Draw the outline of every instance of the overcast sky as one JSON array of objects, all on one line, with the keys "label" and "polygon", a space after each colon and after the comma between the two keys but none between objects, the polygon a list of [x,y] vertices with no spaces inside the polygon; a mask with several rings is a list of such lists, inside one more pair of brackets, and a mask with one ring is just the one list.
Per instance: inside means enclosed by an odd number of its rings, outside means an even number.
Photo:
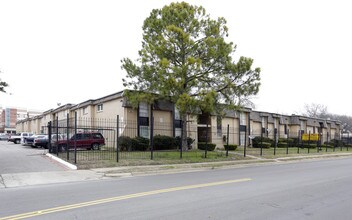
[{"label": "overcast sky", "polygon": [[[91,99],[99,98],[123,90],[122,79],[125,74],[121,68],[121,59],[125,57],[136,59],[138,51],[141,47],[143,22],[153,8],[161,8],[173,1],[149,0],[131,0],[125,1],[109,0],[0,0],[0,78],[9,83],[8,94],[0,94],[0,106],[5,107],[22,107],[30,109],[47,110],[57,107],[57,103],[78,103]],[[246,56],[254,59],[254,67],[262,68],[260,93],[252,100],[256,106],[256,110],[287,114],[300,114],[304,109],[304,104],[316,103],[325,105],[330,113],[352,115],[352,109],[349,99],[351,80],[349,76],[352,50],[351,5],[348,0],[293,0],[289,1],[275,0],[225,0],[199,1],[186,1],[195,5],[202,5],[214,19],[220,16],[225,17],[228,22],[229,34],[227,41],[233,41],[237,46],[236,56]]]}]

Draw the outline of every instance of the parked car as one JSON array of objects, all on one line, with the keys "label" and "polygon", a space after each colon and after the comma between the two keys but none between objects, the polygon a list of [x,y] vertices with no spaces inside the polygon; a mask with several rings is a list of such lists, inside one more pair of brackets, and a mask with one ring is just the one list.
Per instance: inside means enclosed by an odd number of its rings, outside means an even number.
[{"label": "parked car", "polygon": [[102,134],[98,132],[89,132],[87,133],[79,133],[75,135],[72,136],[68,141],[64,139],[56,141],[55,139],[52,139],[54,142],[53,146],[57,146],[59,151],[62,151],[67,149],[74,148],[76,145],[76,148],[91,150],[100,150],[100,146],[105,145],[105,140]]},{"label": "parked car", "polygon": [[[34,135],[31,142],[31,138],[27,138],[27,142],[30,142],[33,148],[34,147],[38,147],[36,148],[42,147],[46,149],[48,149],[49,141],[49,136],[44,134],[40,135]],[[67,140],[66,135],[62,134],[52,134],[51,137],[51,143],[53,144],[58,140]]]},{"label": "parked car", "polygon": [[0,135],[0,140],[8,140],[9,138],[9,134],[3,133],[1,134]]},{"label": "parked car", "polygon": [[[32,147],[36,147],[38,148],[42,147],[44,148],[48,148],[48,135],[35,135],[33,138],[32,144],[31,142]],[[28,141],[28,138],[27,139]]]},{"label": "parked car", "polygon": [[22,142],[20,143],[23,145],[30,145],[31,146],[34,140],[34,138],[38,135],[31,135],[33,136],[24,137]]},{"label": "parked car", "polygon": [[14,142],[16,144],[22,143],[23,144],[25,140],[26,137],[29,137],[33,135],[32,133],[28,132],[22,132],[22,133],[11,135],[8,140],[10,142]]}]

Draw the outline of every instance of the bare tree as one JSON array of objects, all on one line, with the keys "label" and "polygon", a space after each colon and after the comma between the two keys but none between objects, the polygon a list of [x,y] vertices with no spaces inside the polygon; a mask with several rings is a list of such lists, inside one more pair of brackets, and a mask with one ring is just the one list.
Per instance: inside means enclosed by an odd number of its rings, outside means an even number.
[{"label": "bare tree", "polygon": [[304,109],[305,107],[305,112],[302,114],[309,117],[313,117],[327,119],[336,120],[340,121],[342,125],[342,129],[345,131],[347,131],[351,132],[352,130],[352,116],[334,114],[328,112],[327,107],[321,104],[311,103],[313,104],[305,104]]},{"label": "bare tree", "polygon": [[309,117],[322,118],[323,118],[328,115],[327,107],[321,104],[312,103],[310,104],[305,104],[304,106],[305,110],[306,111],[302,114]]}]

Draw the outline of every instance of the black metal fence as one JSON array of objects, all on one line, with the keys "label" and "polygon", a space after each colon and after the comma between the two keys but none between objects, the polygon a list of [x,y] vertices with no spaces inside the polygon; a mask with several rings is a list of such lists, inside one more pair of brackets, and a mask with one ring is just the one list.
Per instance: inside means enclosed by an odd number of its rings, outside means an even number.
[{"label": "black metal fence", "polygon": [[[300,132],[292,132],[288,131],[280,133],[276,131],[272,133],[254,130],[249,133],[247,129],[242,129],[235,126],[231,127],[228,125],[224,127],[205,125],[187,124],[187,146],[182,146],[182,125],[177,130],[172,123],[158,122],[151,120],[149,126],[140,126],[137,121],[121,121],[118,116],[114,119],[100,119],[72,117],[67,116],[66,120],[55,120],[48,123],[49,145],[49,152],[65,160],[75,163],[104,160],[115,162],[126,160],[138,160],[147,159],[156,160],[161,159],[172,160],[192,158],[221,159],[244,159],[247,155],[262,156],[333,152],[339,150],[347,150],[351,147],[349,138],[344,140],[338,135],[320,133],[317,140],[316,134],[311,140],[311,136]],[[216,145],[220,150],[213,151]]]}]

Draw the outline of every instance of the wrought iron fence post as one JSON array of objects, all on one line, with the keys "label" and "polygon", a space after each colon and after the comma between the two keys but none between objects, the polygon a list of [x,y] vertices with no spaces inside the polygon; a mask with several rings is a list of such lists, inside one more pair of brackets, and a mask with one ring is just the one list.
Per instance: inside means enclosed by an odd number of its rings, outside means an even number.
[{"label": "wrought iron fence post", "polygon": [[[58,132],[59,134],[59,129],[58,116],[56,118],[56,136],[57,142],[58,144],[58,138],[59,140],[58,134],[59,136]],[[57,143],[56,145],[56,153],[58,157],[59,155],[59,147]]]},{"label": "wrought iron fence post", "polygon": [[67,137],[66,135],[67,142],[66,146],[67,156],[67,162],[69,159],[69,113],[67,113],[67,122],[66,129],[66,133]]},{"label": "wrought iron fence post", "polygon": [[263,154],[263,130],[266,129],[262,127],[261,132],[261,143],[260,152],[260,156],[264,155]]},{"label": "wrought iron fence post", "polygon": [[274,147],[274,155],[276,155],[277,141],[277,130],[275,127],[274,132],[274,142],[275,140]]},{"label": "wrought iron fence post", "polygon": [[327,142],[326,146],[325,144],[326,150],[327,153],[328,151],[328,147],[329,143]]},{"label": "wrought iron fence post", "polygon": [[[244,147],[244,157],[246,157],[246,144]],[[253,141],[252,142],[253,144]]]},{"label": "wrought iron fence post", "polygon": [[75,112],[74,131],[74,138],[75,136],[74,141],[74,163],[77,164],[77,141],[76,143],[77,135],[77,112]]},{"label": "wrought iron fence post", "polygon": [[333,152],[335,152],[336,148],[336,144],[337,146],[336,141],[337,140],[334,140],[333,147]]},{"label": "wrought iron fence post", "polygon": [[297,154],[301,153],[300,152],[300,144],[302,144],[301,138],[302,140],[301,136],[301,132],[299,129],[298,133],[298,137],[297,150]]},{"label": "wrought iron fence post", "polygon": [[229,145],[229,123],[227,126],[227,144],[226,153],[226,157],[228,157]]},{"label": "wrought iron fence post", "polygon": [[49,153],[52,153],[52,146],[51,142],[52,130],[52,123],[50,120],[48,123],[48,145]]},{"label": "wrought iron fence post", "polygon": [[311,132],[309,130],[309,132],[308,136],[309,134],[308,139],[308,155],[310,152],[310,136]]},{"label": "wrought iron fence post", "polygon": [[117,120],[116,125],[116,162],[119,162],[119,115],[117,115],[116,120]]},{"label": "wrought iron fence post", "polygon": [[317,144],[317,152],[318,154],[321,149],[321,135],[319,132],[318,136],[319,135],[318,143]]},{"label": "wrought iron fence post", "polygon": [[288,154],[288,150],[290,142],[289,144],[289,130],[287,130],[287,139],[286,150],[286,154]]},{"label": "wrought iron fence post", "polygon": [[206,129],[206,138],[205,153],[205,158],[207,158],[207,154],[208,144],[208,124],[207,122]]},{"label": "wrought iron fence post", "polygon": [[181,122],[181,133],[180,148],[180,159],[182,159],[183,149],[183,123],[184,123],[182,119]]},{"label": "wrought iron fence post", "polygon": [[152,113],[151,117],[151,121],[150,132],[150,144],[151,156],[151,160],[153,160],[153,138],[154,134],[153,136],[154,130],[154,117]]},{"label": "wrought iron fence post", "polygon": [[348,133],[347,146],[347,152],[349,150],[349,146],[350,142],[349,131]]}]

